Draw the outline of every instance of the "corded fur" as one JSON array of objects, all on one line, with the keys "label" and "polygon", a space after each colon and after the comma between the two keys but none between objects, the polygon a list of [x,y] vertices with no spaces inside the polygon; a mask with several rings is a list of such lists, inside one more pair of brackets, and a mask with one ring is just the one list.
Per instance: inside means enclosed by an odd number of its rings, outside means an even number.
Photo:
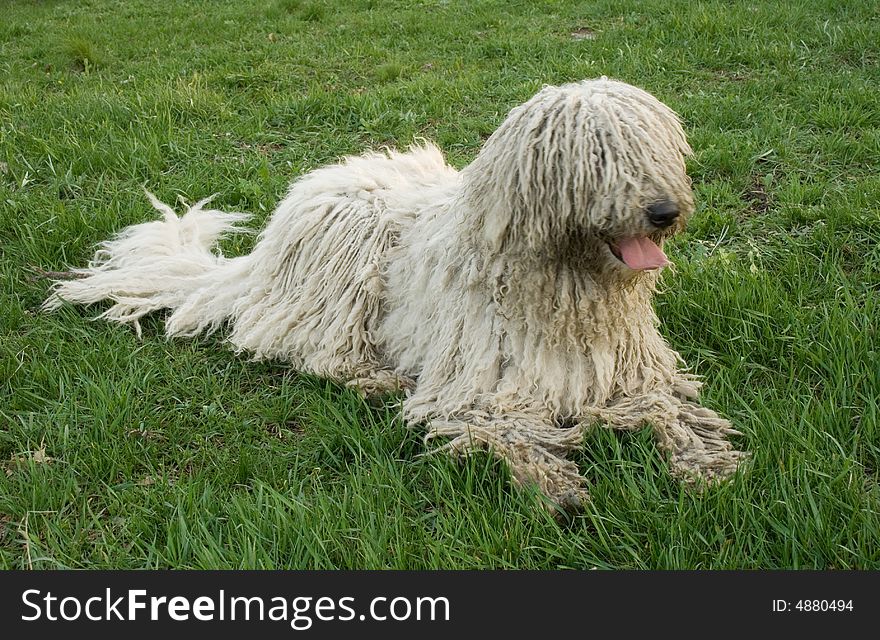
[{"label": "corded fur", "polygon": [[[565,454],[581,445],[584,430],[598,424],[629,431],[651,425],[674,473],[698,484],[731,475],[743,457],[725,438],[735,432],[727,421],[695,403],[699,382],[682,371],[682,360],[661,337],[652,303],[658,272],[629,270],[614,253],[615,243],[626,237],[649,237],[658,244],[682,227],[694,208],[684,160],[690,151],[676,114],[649,94],[627,84],[603,79],[546,88],[510,113],[470,165],[459,172],[448,166],[438,148],[426,143],[404,152],[369,153],[311,172],[294,182],[248,255],[228,260],[215,252],[221,234],[241,232],[245,215],[206,210],[204,199],[180,217],[150,196],[164,219],[131,227],[101,247],[79,279],[56,283],[45,307],[53,310],[65,302],[88,304],[108,299],[114,303],[100,317],[135,324],[144,314],[167,307],[167,335],[190,336],[229,325],[231,344],[257,358],[281,359],[302,370],[342,380],[371,393],[406,388],[402,414],[408,423],[427,426],[427,439],[443,439],[440,449],[463,455],[486,448],[507,461],[517,482],[533,483],[559,504],[576,507],[585,497],[584,480]],[[646,207],[661,198],[678,204],[679,222],[662,232],[647,222]]]}]

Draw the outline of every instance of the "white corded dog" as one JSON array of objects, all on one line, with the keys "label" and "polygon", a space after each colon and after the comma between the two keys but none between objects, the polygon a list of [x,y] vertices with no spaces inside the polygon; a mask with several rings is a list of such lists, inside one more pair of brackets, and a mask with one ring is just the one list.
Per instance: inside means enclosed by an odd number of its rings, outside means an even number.
[{"label": "white corded dog", "polygon": [[215,251],[221,234],[239,232],[244,215],[205,209],[205,199],[180,216],[150,195],[164,219],[130,227],[103,244],[88,267],[74,272],[79,278],[58,282],[44,307],[112,301],[102,318],[136,325],[144,314],[168,308],[167,335],[190,336],[227,325],[233,347],[257,357],[289,361],[295,368],[347,382],[371,394],[404,388],[403,415],[408,423],[427,426],[427,439],[444,438],[442,449],[461,454],[485,448],[506,461],[519,484],[536,483],[547,496],[567,508],[585,499],[584,480],[566,454],[581,445],[584,430],[599,425],[628,430],[651,426],[674,474],[697,483],[730,476],[744,456],[725,439],[735,432],[724,418],[696,403],[699,382],[682,371],[682,360],[660,335],[652,300],[661,267],[668,263],[662,242],[683,228],[694,207],[684,159],[690,150],[678,118],[669,108],[641,89],[605,78],[544,89],[511,112],[470,165],[459,172],[447,165],[440,151],[428,143],[405,152],[369,153],[312,172],[295,181],[263,230],[252,253],[229,260]]}]

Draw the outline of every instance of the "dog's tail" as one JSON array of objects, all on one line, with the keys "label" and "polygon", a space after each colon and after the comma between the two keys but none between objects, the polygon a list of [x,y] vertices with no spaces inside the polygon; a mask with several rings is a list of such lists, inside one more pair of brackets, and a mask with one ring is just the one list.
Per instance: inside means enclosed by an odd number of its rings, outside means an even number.
[{"label": "dog's tail", "polygon": [[70,271],[71,279],[56,281],[48,298],[42,307],[54,311],[65,303],[90,304],[109,299],[115,303],[98,317],[122,323],[131,323],[140,336],[139,318],[161,308],[174,310],[166,326],[167,335],[191,335],[216,329],[230,316],[239,294],[235,287],[244,285],[249,267],[249,256],[227,260],[215,248],[223,234],[249,232],[236,224],[248,219],[249,215],[205,209],[211,198],[199,201],[179,217],[171,208],[147,191],[147,196],[155,208],[163,214],[162,219],[128,227],[112,239],[101,244],[87,268]]}]

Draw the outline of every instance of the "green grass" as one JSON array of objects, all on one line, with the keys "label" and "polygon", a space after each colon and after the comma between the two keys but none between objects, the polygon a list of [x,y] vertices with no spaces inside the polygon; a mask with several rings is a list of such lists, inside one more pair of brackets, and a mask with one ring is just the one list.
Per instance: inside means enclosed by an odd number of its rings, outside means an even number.
[{"label": "green grass", "polygon": [[[600,0],[593,2],[216,1],[86,0],[77,3],[2,0],[0,4],[0,429],[0,566],[6,567],[791,568],[880,568],[879,407],[880,398],[880,7],[863,1],[727,2]],[[146,185],[166,202],[218,193],[218,206],[267,216],[293,177],[345,154],[426,137],[437,141],[457,167],[466,164],[508,111],[543,85],[606,74],[643,86],[681,113],[696,153],[689,165],[699,205],[689,231],[670,248],[678,269],[666,276],[658,306],[667,338],[708,382],[704,401],[737,423],[754,458],[751,473],[704,495],[689,494],[669,477],[648,433],[593,432],[577,461],[592,483],[593,503],[563,524],[541,511],[534,496],[510,487],[504,466],[483,455],[461,465],[444,457],[423,457],[419,433],[405,429],[392,408],[375,408],[338,386],[294,373],[280,363],[257,364],[236,356],[217,338],[167,342],[158,317],[145,323],[143,341],[126,328],[88,321],[95,311],[68,308],[52,316],[37,312],[48,283],[33,272],[84,264],[96,244],[124,226],[153,217],[140,186]],[[229,254],[248,250],[248,239],[226,245]]]},{"label": "green grass", "polygon": [[102,56],[90,40],[82,37],[71,37],[66,44],[65,50],[70,59],[70,66],[73,70],[87,72],[96,67],[100,66],[103,62]]}]

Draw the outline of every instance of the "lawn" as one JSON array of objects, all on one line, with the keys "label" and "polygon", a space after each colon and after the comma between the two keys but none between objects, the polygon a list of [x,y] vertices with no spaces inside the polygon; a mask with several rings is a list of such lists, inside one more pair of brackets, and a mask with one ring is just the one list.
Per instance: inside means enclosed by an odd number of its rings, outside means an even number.
[{"label": "lawn", "polygon": [[[0,446],[0,568],[880,568],[880,337],[880,4],[861,1],[740,2],[675,0],[524,1],[239,0],[0,0]],[[216,192],[218,208],[254,212],[258,227],[294,177],[343,155],[426,137],[439,143],[454,166],[465,166],[508,111],[543,86],[606,74],[646,88],[681,114],[695,153],[689,164],[699,207],[688,230],[668,250],[677,268],[665,275],[657,304],[666,338],[707,382],[703,402],[731,419],[744,434],[736,443],[754,454],[749,473],[699,496],[670,478],[648,432],[625,435],[600,429],[588,435],[577,462],[591,482],[592,501],[582,513],[560,522],[540,508],[536,496],[511,486],[505,466],[484,455],[461,464],[442,456],[424,456],[419,432],[403,427],[393,406],[375,406],[336,384],[233,354],[220,336],[166,342],[160,316],[143,323],[143,339],[127,328],[89,320],[101,310],[69,307],[49,316],[38,311],[49,282],[40,274],[85,264],[97,243],[127,225],[154,217],[141,186],[168,202],[196,200]],[[252,237],[224,244],[229,255],[249,250]]]}]

